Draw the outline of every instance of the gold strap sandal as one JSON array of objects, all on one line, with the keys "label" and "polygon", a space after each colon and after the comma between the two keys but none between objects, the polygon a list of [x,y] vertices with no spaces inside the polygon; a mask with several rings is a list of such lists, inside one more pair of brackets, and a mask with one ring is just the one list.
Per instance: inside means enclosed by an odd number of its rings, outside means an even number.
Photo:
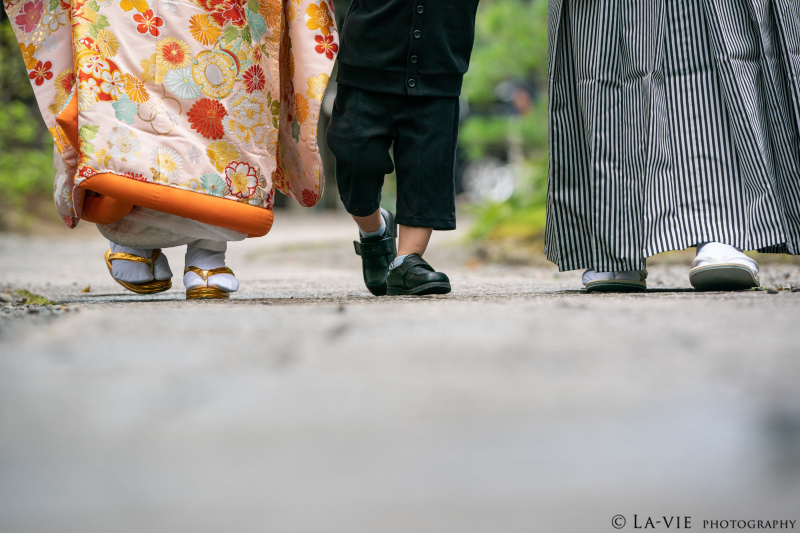
[{"label": "gold strap sandal", "polygon": [[[115,253],[110,250],[106,252],[104,257],[109,271],[113,278],[112,262],[116,260],[122,260],[143,263],[148,265],[150,271],[154,276],[154,266],[155,262],[162,253],[161,249],[154,249],[150,258],[142,257],[126,253]],[[122,281],[114,278],[120,285],[133,292],[139,294],[153,294],[163,292],[169,290],[172,286],[171,280],[157,280],[141,283],[134,283]]]},{"label": "gold strap sandal", "polygon": [[203,270],[197,267],[191,266],[185,268],[184,274],[192,272],[198,275],[206,284],[206,286],[200,286],[186,290],[186,300],[199,299],[230,299],[230,293],[217,287],[208,285],[208,277],[219,274],[228,274],[235,275],[231,269],[226,267],[217,268],[209,270]]}]

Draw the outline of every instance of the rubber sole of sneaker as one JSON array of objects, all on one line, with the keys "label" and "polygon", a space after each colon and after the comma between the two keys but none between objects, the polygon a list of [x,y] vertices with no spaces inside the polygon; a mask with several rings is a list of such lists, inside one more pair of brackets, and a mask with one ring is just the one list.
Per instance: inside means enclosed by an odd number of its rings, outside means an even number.
[{"label": "rubber sole of sneaker", "polygon": [[596,280],[587,283],[585,288],[587,293],[591,293],[595,292],[602,293],[621,293],[644,292],[646,289],[646,281],[618,280]]},{"label": "rubber sole of sneaker", "polygon": [[747,267],[743,265],[731,264],[719,264],[717,265],[708,265],[694,268],[689,273],[689,278],[690,282],[695,289],[699,291],[735,291],[752,289],[761,286],[758,277]]},{"label": "rubber sole of sneaker", "polygon": [[451,287],[449,283],[435,282],[421,285],[412,289],[406,289],[395,287],[387,287],[387,295],[392,296],[417,296],[441,294],[447,294],[451,292]]}]

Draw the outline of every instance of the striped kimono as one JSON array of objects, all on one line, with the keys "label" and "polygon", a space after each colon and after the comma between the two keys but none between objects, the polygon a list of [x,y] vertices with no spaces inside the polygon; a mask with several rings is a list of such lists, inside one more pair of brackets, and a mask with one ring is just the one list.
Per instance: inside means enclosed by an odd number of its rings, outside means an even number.
[{"label": "striped kimono", "polygon": [[707,241],[718,241],[741,249],[796,254],[800,253],[800,2],[792,0],[550,0],[549,20],[550,160],[546,256],[563,270],[587,268],[602,272],[644,269],[645,258],[664,251],[683,249]]}]

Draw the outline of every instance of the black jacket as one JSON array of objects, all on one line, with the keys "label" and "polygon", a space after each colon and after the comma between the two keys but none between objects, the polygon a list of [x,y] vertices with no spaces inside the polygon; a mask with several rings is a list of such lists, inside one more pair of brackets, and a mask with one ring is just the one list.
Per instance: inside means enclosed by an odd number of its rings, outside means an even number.
[{"label": "black jacket", "polygon": [[342,28],[339,54],[338,83],[360,89],[381,92],[427,96],[458,96],[461,91],[463,76],[467,71],[474,40],[476,12],[479,0],[353,0]]}]

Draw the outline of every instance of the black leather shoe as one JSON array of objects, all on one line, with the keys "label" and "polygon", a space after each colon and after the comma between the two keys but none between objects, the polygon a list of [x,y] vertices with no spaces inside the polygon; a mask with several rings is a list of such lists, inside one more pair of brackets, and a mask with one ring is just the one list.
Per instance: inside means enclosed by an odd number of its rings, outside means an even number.
[{"label": "black leather shoe", "polygon": [[384,209],[380,209],[386,224],[386,232],[381,236],[362,238],[354,243],[356,254],[362,257],[362,268],[364,281],[368,290],[374,295],[379,296],[386,295],[387,289],[386,280],[390,265],[397,254],[395,238],[397,233],[394,214]]},{"label": "black leather shoe", "polygon": [[387,295],[417,295],[446,294],[451,291],[451,286],[447,275],[436,271],[424,260],[417,254],[409,254],[400,266],[390,270],[387,279]]}]

